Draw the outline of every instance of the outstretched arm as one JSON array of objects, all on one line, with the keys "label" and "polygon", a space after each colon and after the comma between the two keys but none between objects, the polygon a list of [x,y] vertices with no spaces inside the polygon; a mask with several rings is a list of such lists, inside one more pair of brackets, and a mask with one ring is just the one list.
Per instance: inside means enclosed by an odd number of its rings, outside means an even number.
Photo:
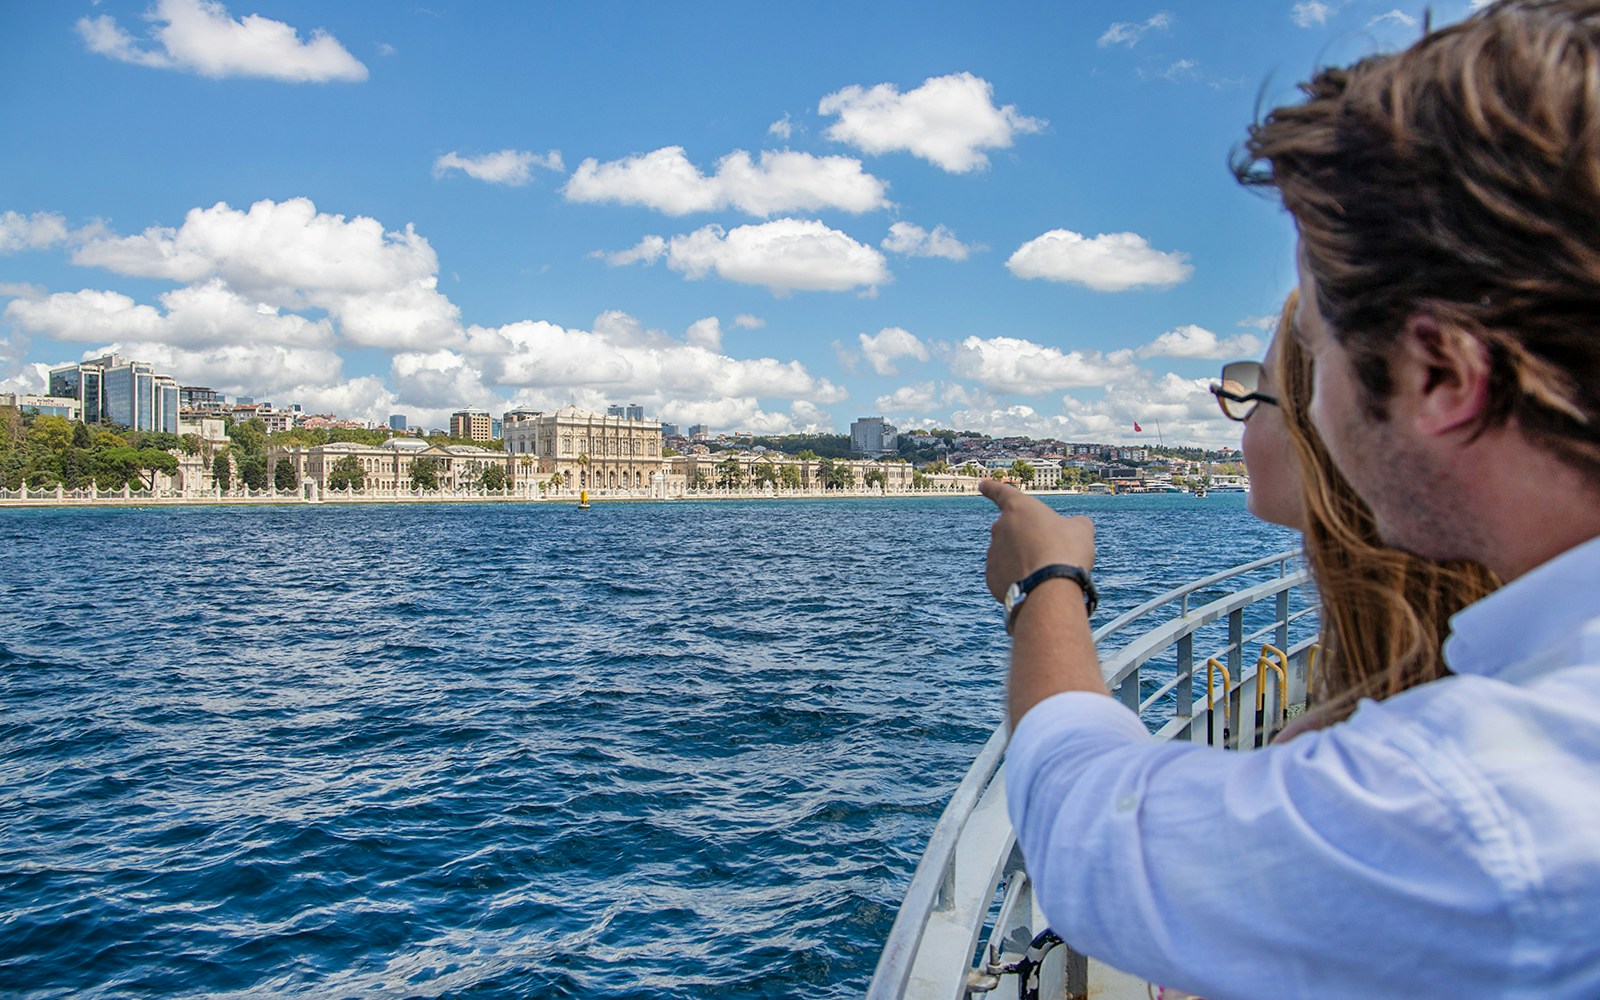
[{"label": "outstretched arm", "polygon": [[[1054,694],[1075,690],[1108,695],[1102,678],[1081,590],[1070,579],[1058,578],[1038,585],[1018,614],[1014,627],[1008,691],[1008,716],[1013,731],[1029,709]],[[979,490],[999,508],[1000,516],[992,527],[985,580],[996,600],[1003,600],[1007,587],[1033,571],[1056,562],[1092,569],[1095,554],[1093,522],[1083,517],[1064,518],[1042,502],[996,480],[982,480]]]}]

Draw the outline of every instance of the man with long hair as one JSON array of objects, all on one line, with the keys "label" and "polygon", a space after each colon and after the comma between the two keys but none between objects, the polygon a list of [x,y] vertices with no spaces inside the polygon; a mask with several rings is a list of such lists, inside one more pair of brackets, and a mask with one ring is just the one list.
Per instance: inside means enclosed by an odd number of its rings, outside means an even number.
[{"label": "man with long hair", "polygon": [[1251,130],[1240,180],[1276,189],[1300,230],[1298,339],[1314,362],[1310,420],[1387,543],[1433,560],[1473,560],[1506,584],[1456,616],[1444,652],[1451,675],[1361,705],[1345,720],[1250,755],[1151,742],[1135,717],[1105,693],[1084,612],[1094,554],[1093,528],[995,483],[983,488],[1000,509],[986,568],[990,590],[1016,604],[1008,708],[1014,732],[1007,773],[1010,810],[1045,914],[1067,942],[1131,972],[1210,996],[1600,996],[1600,625],[1600,0],[1504,0],[1397,53],[1318,73],[1300,104],[1277,109]]}]

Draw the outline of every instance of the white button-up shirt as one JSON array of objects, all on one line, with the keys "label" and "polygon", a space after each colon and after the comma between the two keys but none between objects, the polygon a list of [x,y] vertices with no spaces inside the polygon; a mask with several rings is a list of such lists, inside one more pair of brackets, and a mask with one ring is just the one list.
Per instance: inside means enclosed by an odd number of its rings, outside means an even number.
[{"label": "white button-up shirt", "polygon": [[1189,743],[1155,743],[1135,716],[1112,698],[1079,692],[1056,695],[1027,712],[1012,738],[1006,772],[1010,810],[1044,914],[1072,946],[1129,972],[1212,998],[1345,997],[1600,997],[1600,538],[1555,558],[1455,616],[1444,656],[1456,675],[1360,707],[1346,722],[1258,751],[1241,754]]}]

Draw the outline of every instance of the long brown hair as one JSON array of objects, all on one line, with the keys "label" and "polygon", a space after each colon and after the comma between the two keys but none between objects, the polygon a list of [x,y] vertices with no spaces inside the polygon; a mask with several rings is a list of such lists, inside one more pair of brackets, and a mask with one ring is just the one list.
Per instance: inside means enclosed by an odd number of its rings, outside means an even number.
[{"label": "long brown hair", "polygon": [[1281,412],[1301,481],[1305,553],[1321,599],[1322,649],[1315,662],[1308,715],[1291,729],[1317,728],[1347,718],[1363,698],[1381,699],[1449,674],[1440,655],[1451,615],[1499,587],[1499,580],[1480,564],[1458,561],[1441,564],[1383,545],[1370,511],[1331,462],[1323,442],[1308,419],[1313,361],[1293,332],[1292,319],[1298,300],[1298,292],[1290,294],[1278,326],[1273,376],[1280,388]]}]

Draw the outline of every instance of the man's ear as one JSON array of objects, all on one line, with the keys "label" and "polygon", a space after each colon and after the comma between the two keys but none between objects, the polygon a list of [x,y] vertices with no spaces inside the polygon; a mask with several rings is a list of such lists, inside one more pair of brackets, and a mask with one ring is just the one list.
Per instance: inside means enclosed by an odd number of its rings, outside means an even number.
[{"label": "man's ear", "polygon": [[1445,434],[1465,428],[1476,429],[1488,404],[1491,361],[1487,345],[1453,324],[1444,323],[1425,313],[1411,315],[1407,321],[1394,375],[1396,392],[1411,395],[1411,410],[1415,429],[1424,434]]}]

